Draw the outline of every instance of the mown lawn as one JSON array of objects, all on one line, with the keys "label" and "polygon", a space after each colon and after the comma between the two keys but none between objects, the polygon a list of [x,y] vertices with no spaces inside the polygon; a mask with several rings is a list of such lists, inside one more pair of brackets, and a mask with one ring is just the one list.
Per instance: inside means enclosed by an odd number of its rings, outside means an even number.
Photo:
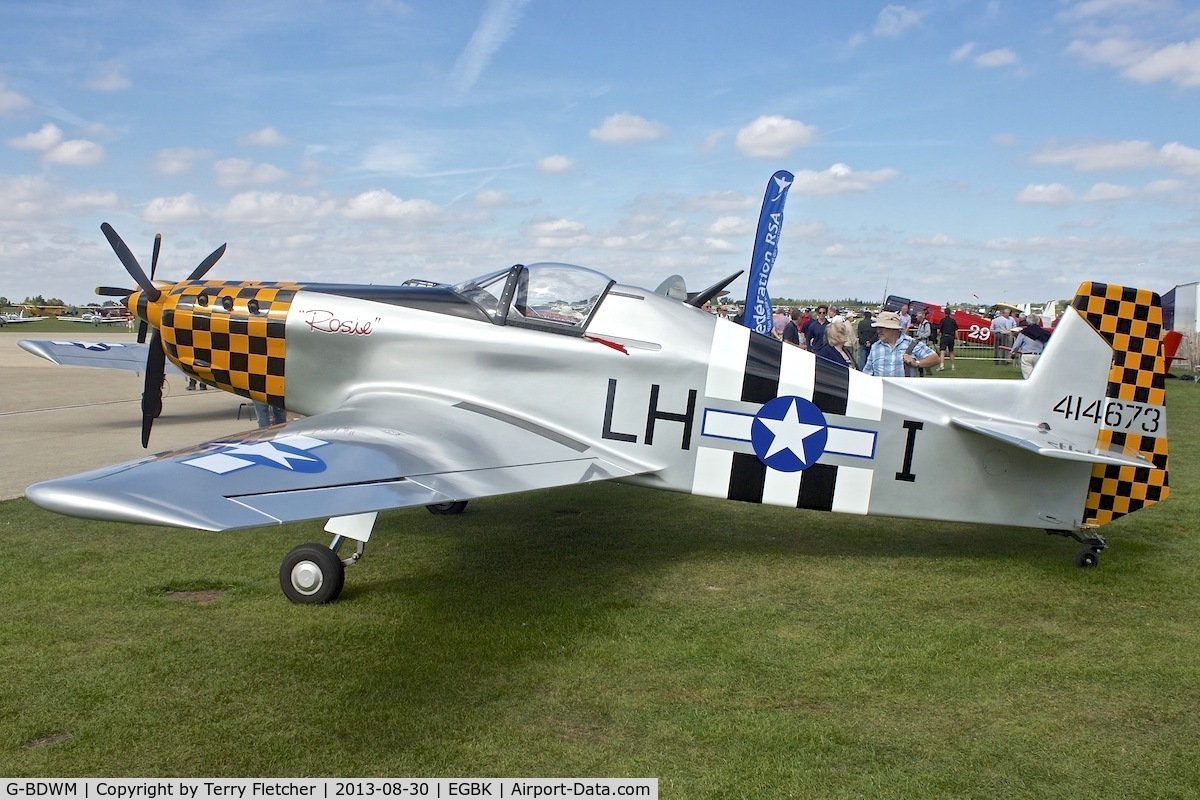
[{"label": "mown lawn", "polygon": [[[1169,501],[1104,528],[1110,544],[1095,571],[1074,568],[1075,543],[1028,530],[823,515],[601,485],[474,502],[461,517],[435,517],[417,509],[383,515],[363,561],[349,570],[343,599],[330,607],[296,607],[282,599],[276,575],[280,558],[298,542],[324,539],[319,523],[218,535],[72,520],[45,513],[22,500],[0,504],[0,531],[8,556],[0,566],[0,772],[7,776],[658,776],[662,797],[1195,797],[1200,783],[1200,501],[1196,496],[1199,386],[1170,381],[1171,493]],[[987,363],[980,374],[1008,373]]]}]

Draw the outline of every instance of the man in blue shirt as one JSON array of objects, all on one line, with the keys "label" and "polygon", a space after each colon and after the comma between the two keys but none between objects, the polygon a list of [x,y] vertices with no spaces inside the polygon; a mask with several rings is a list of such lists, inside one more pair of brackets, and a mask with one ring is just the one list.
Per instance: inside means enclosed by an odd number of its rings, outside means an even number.
[{"label": "man in blue shirt", "polygon": [[879,340],[873,345],[862,369],[864,373],[882,377],[903,377],[917,372],[917,368],[928,368],[940,362],[939,356],[927,344],[914,339],[903,332],[900,316],[896,312],[882,311],[873,323],[879,334]]}]

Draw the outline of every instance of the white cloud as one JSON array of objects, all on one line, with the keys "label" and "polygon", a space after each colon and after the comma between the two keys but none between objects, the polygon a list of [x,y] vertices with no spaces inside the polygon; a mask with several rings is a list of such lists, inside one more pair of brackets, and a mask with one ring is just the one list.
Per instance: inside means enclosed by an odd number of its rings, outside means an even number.
[{"label": "white cloud", "polygon": [[924,12],[919,12],[900,5],[888,5],[879,13],[872,32],[878,37],[891,38],[899,37],[910,28],[918,24],[924,15]]},{"label": "white cloud", "polygon": [[47,123],[38,131],[8,140],[8,144],[15,149],[28,150],[40,150],[43,154],[41,159],[43,163],[64,166],[92,166],[102,162],[105,157],[104,147],[87,140],[64,140],[62,130],[52,123]]},{"label": "white cloud", "polygon": [[678,204],[680,209],[687,211],[704,211],[716,213],[726,213],[746,210],[755,208],[755,199],[743,193],[732,191],[711,191],[706,193],[685,199]]},{"label": "white cloud", "polygon": [[819,128],[777,115],[761,116],[739,131],[735,141],[738,151],[747,157],[769,159],[779,159],[788,157],[796,148],[809,145],[816,141]]},{"label": "white cloud", "polygon": [[533,202],[517,200],[505,192],[497,190],[481,190],[475,194],[472,202],[475,207],[483,209],[514,208],[533,205]]},{"label": "white cloud", "polygon": [[1078,55],[1089,61],[1116,68],[1125,78],[1145,84],[1166,80],[1187,88],[1200,86],[1200,38],[1159,47],[1138,40],[1116,35],[1094,42],[1079,40],[1073,41],[1067,48],[1068,53]]},{"label": "white cloud", "polygon": [[1136,196],[1137,192],[1134,188],[1101,182],[1094,185],[1081,199],[1085,202],[1105,202],[1125,199]]},{"label": "white cloud", "polygon": [[576,221],[559,218],[543,218],[531,221],[527,228],[527,233],[534,238],[536,246],[556,249],[587,244],[592,240],[585,224]]},{"label": "white cloud", "polygon": [[895,179],[899,175],[898,171],[888,168],[880,170],[863,172],[855,172],[846,164],[838,163],[821,172],[807,170],[797,171],[791,192],[812,196],[827,196],[843,194],[868,192],[881,184]]},{"label": "white cloud", "polygon": [[1032,156],[1031,161],[1036,164],[1054,164],[1069,165],[1079,172],[1093,172],[1118,169],[1163,169],[1186,175],[1200,175],[1200,150],[1177,142],[1168,143],[1157,149],[1150,142],[1139,140],[1125,140],[1118,142],[1088,142],[1056,147],[1047,147]]},{"label": "white cloud", "polygon": [[755,221],[749,218],[730,216],[724,216],[719,218],[708,227],[707,232],[713,236],[722,237],[734,235],[748,235],[752,236],[755,232]]},{"label": "white cloud", "polygon": [[263,185],[277,182],[286,178],[287,173],[275,166],[268,164],[258,164],[246,159],[230,158],[215,163],[214,168],[217,184],[225,188],[238,188]]},{"label": "white cloud", "polygon": [[196,195],[191,193],[187,193],[179,196],[154,198],[142,211],[142,220],[147,223],[166,224],[183,224],[199,222],[207,217],[207,213]]},{"label": "white cloud", "polygon": [[975,42],[968,42],[956,49],[951,55],[950,60],[956,63],[967,59],[974,51],[977,45]]},{"label": "white cloud", "polygon": [[52,123],[46,123],[38,131],[29,133],[23,136],[11,138],[7,141],[11,147],[21,150],[35,150],[46,151],[58,145],[63,139],[63,131]]},{"label": "white cloud", "polygon": [[1016,202],[1023,204],[1062,205],[1074,200],[1075,196],[1071,189],[1061,184],[1054,183],[1052,184],[1030,184],[1020,191],[1015,198]]},{"label": "white cloud", "polygon": [[160,150],[154,155],[153,169],[160,174],[171,176],[189,174],[196,162],[211,156],[208,151],[186,147]]},{"label": "white cloud", "polygon": [[468,44],[455,63],[451,76],[451,83],[458,92],[464,93],[472,88],[494,55],[515,30],[524,7],[530,0],[489,0]]},{"label": "white cloud", "polygon": [[118,208],[121,202],[115,192],[96,190],[64,191],[58,182],[45,176],[22,175],[12,176],[0,175],[0,220],[44,220],[97,210]]},{"label": "white cloud", "polygon": [[88,140],[67,140],[48,150],[43,156],[43,162],[62,166],[91,166],[101,163],[105,158],[106,153],[103,147]]},{"label": "white cloud", "polygon": [[995,68],[1014,65],[1019,63],[1019,59],[1015,53],[1008,49],[996,49],[979,55],[972,62],[977,66],[983,68]]},{"label": "white cloud", "polygon": [[614,144],[622,144],[659,139],[667,135],[667,127],[659,123],[650,121],[637,115],[621,112],[610,116],[597,128],[591,130],[588,135],[596,140]]},{"label": "white cloud", "polygon": [[384,220],[412,225],[431,224],[443,221],[447,214],[444,208],[430,201],[423,199],[402,199],[383,189],[376,189],[359,194],[348,202],[342,212],[342,216],[349,219],[376,221]]},{"label": "white cloud", "polygon": [[1115,169],[1154,167],[1159,161],[1158,153],[1150,142],[1125,140],[1118,142],[1087,142],[1058,147],[1048,147],[1031,157],[1031,161],[1036,164],[1064,164],[1073,166],[1079,172],[1090,172]]},{"label": "white cloud", "polygon": [[4,114],[26,108],[32,105],[30,100],[23,95],[8,88],[5,81],[0,80],[0,114]]},{"label": "white cloud", "polygon": [[275,128],[270,126],[247,134],[238,139],[238,143],[243,146],[266,147],[280,147],[290,144],[290,140]]},{"label": "white cloud", "polygon": [[576,166],[574,161],[566,156],[558,155],[551,155],[542,159],[537,162],[537,169],[544,174],[551,175],[563,175],[573,172]]},{"label": "white cloud", "polygon": [[97,72],[87,79],[86,83],[87,87],[97,91],[110,92],[119,91],[131,87],[132,83],[125,74],[123,65],[115,62],[111,62],[101,66]]},{"label": "white cloud", "polygon": [[269,192],[252,191],[235,195],[220,213],[221,218],[233,223],[252,224],[271,224],[280,222],[299,223],[330,213],[332,209],[332,203],[315,197]]}]

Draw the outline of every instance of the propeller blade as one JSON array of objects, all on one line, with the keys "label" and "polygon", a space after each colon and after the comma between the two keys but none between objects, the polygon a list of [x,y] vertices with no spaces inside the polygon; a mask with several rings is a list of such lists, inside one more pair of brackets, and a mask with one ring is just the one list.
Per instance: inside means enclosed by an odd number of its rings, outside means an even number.
[{"label": "propeller blade", "polygon": [[122,239],[108,223],[102,223],[101,229],[123,265],[129,273],[144,291],[151,302],[157,301],[161,296],[161,292],[152,282],[142,269],[134,256]]},{"label": "propeller blade", "polygon": [[161,233],[155,235],[152,257],[152,261],[149,276],[152,281],[155,275],[161,247],[162,237]]},{"label": "propeller blade", "polygon": [[141,433],[142,448],[147,448],[153,422],[162,412],[162,386],[165,375],[165,366],[166,358],[159,332],[156,328],[151,335],[145,375],[145,383],[142,398],[142,409],[143,415]]},{"label": "propeller blade", "polygon": [[227,244],[223,244],[215,250],[198,265],[186,279],[192,281],[198,280],[206,274],[224,254]]},{"label": "propeller blade", "polygon": [[146,342],[148,330],[148,322],[139,319],[137,331],[137,341],[140,345]]},{"label": "propeller blade", "polygon": [[127,297],[131,295],[134,290],[120,287],[110,287],[102,286],[95,288],[95,294],[103,296],[122,297]]}]

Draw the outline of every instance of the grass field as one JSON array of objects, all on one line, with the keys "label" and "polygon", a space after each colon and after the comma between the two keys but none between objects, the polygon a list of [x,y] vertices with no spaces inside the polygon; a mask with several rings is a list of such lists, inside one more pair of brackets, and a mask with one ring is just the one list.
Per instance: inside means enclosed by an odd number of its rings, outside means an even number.
[{"label": "grass field", "polygon": [[[1105,527],[1110,546],[1094,571],[1074,568],[1075,543],[1031,530],[859,518],[730,503],[605,484],[478,501],[457,518],[410,510],[382,515],[364,561],[348,570],[343,600],[326,608],[286,603],[276,583],[279,560],[295,543],[325,540],[318,523],[224,535],[78,521],[41,512],[23,499],[0,504],[0,533],[9,555],[0,566],[0,774],[7,776],[658,776],[663,798],[854,797],[1195,797],[1200,786],[1200,500],[1196,495],[1199,386],[1170,381],[1171,493],[1169,501]],[[982,363],[955,373],[1009,377],[1016,372]]]}]

